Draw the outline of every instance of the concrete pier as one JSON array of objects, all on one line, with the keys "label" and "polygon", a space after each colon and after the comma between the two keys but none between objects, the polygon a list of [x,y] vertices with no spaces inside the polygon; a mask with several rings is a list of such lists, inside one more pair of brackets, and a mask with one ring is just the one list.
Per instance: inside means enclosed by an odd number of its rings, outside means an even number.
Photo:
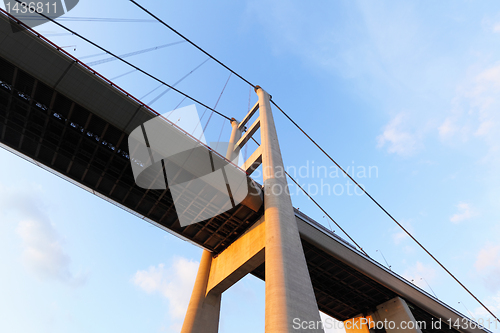
[{"label": "concrete pier", "polygon": [[[242,123],[238,123],[235,119],[231,119],[232,131],[226,157],[237,164],[238,153],[241,148],[260,127],[261,145],[253,155],[250,163],[254,168],[262,163],[264,186],[264,215],[262,219],[214,259],[211,253],[204,251],[195,285],[181,333],[217,333],[221,294],[240,279],[265,262],[266,297],[265,324],[265,333],[286,333],[297,332],[296,322],[320,322],[320,316],[302,246],[293,207],[288,191],[279,143],[270,104],[270,95],[257,85],[259,116],[242,137],[242,130],[257,108],[252,109]],[[306,330],[312,333],[324,332],[319,328]]]},{"label": "concrete pier", "polygon": [[221,294],[212,293],[208,295],[206,293],[207,286],[210,274],[210,270],[212,261],[212,254],[208,251],[204,250],[202,256],[194,287],[182,328],[181,333],[217,333],[218,331],[220,310]]},{"label": "concrete pier", "polygon": [[[302,247],[290,197],[287,191],[287,185],[281,153],[274,121],[271,110],[269,94],[259,87],[255,90],[259,97],[262,144],[262,161],[264,185],[264,196],[266,227],[266,305],[265,319],[266,333],[277,333],[294,332],[293,322],[296,317],[301,321],[320,321],[319,312]],[[324,332],[320,329],[307,331],[310,332]]]}]

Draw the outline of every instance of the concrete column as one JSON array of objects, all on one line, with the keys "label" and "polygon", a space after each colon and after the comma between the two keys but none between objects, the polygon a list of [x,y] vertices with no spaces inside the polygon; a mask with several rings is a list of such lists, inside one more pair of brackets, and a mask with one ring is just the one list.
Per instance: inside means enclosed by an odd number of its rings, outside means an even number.
[{"label": "concrete column", "polygon": [[232,131],[227,151],[226,156],[226,158],[236,164],[238,164],[238,161],[233,161],[234,158],[235,160],[238,156],[239,151],[234,151],[234,147],[237,142],[241,138],[242,134],[241,130],[238,128],[239,124],[240,123],[233,118],[231,119]]},{"label": "concrete column", "polygon": [[377,311],[372,314],[373,322],[381,326],[383,322],[387,333],[422,333],[420,328],[406,302],[406,301],[399,297],[396,297],[378,306],[377,307]]},{"label": "concrete column", "polygon": [[[195,283],[186,314],[181,333],[217,333],[220,313],[221,293],[213,292],[207,293],[207,288],[210,277],[212,262],[212,253],[208,251],[204,250],[201,259]],[[226,156],[231,161],[238,156],[238,152],[234,152],[234,147],[236,143],[241,137],[242,132],[238,128],[239,123],[233,118],[231,119],[232,131]]]},{"label": "concrete column", "polygon": [[[287,191],[287,183],[284,172],[284,168],[271,108],[269,94],[257,85],[255,90],[259,97],[259,105],[261,121],[261,140],[263,169],[266,234],[265,264],[266,268],[265,277],[266,290],[265,329],[266,333],[288,333],[302,331],[294,328],[294,322],[320,322],[320,316],[304,254],[298,230],[290,197]],[[306,332],[324,332],[322,328],[308,330]]]},{"label": "concrete column", "polygon": [[201,259],[195,283],[184,321],[181,331],[181,333],[218,333],[218,328],[220,311],[221,295],[212,293],[206,295],[207,286],[210,274],[210,269],[212,260],[212,256],[211,252],[204,250]]}]

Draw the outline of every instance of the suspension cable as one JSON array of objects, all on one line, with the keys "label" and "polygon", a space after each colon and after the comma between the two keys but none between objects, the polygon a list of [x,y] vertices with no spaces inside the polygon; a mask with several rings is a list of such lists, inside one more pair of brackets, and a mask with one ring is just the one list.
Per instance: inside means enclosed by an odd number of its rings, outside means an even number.
[{"label": "suspension cable", "polygon": [[[209,58],[208,58],[200,64],[172,85],[174,87],[181,82],[190,75],[194,72],[209,60]],[[147,104],[150,106],[154,103],[164,95],[171,90],[171,88],[167,88],[166,90],[161,93]]]},{"label": "suspension cable", "polygon": [[[221,129],[216,145],[215,149],[217,152],[217,148],[221,138],[225,124],[225,122],[223,122]],[[216,104],[217,105],[228,83],[232,73],[230,73],[225,85],[222,91]]]},{"label": "suspension cable", "polygon": [[[461,286],[499,322],[500,320],[468,289],[438,260],[413,236],[382,206],[362,187],[321,147],[289,116],[272,100],[271,101],[285,116],[289,120],[318,148],[352,181],[383,211],[407,234],[437,263]],[[153,14],[133,0],[129,0],[133,3],[168,28],[191,44],[199,50],[207,55],[222,66],[250,85],[255,88],[255,86],[221,62],[212,56],[207,52],[184,36]]]},{"label": "suspension cable", "polygon": [[[184,41],[176,41],[178,42],[174,42],[158,46],[145,49],[132,52],[120,55],[118,55],[122,58],[124,58],[132,56],[149,52],[157,50],[182,43],[186,42]],[[93,66],[113,61],[117,60],[117,58],[113,57],[109,57],[107,58],[87,63],[88,66]],[[84,58],[88,58],[105,55],[107,54],[100,53],[99,54],[95,54],[86,56],[85,57],[81,57],[80,60]]]},{"label": "suspension cable", "polygon": [[[272,100],[271,101],[285,116],[289,120],[319,149],[352,181],[388,216],[413,240],[442,268],[485,309],[500,323],[500,319],[494,315],[492,311],[487,307],[463,284],[437,259],[410,233],[382,206],[361,186],[324,150],[294,121]],[[161,83],[182,95],[203,106],[215,113],[231,121],[229,117],[211,108],[179,90],[169,85],[163,81],[150,74],[102,47],[45,15],[37,12],[40,15],[44,17],[48,20],[68,31],[94,46],[108,53],[119,60],[155,80]],[[133,0],[129,0],[151,16],[195,47],[232,73],[250,85],[255,88],[253,84],[231,69],[184,36],[153,14]],[[16,2],[22,4],[22,1],[16,0]]]},{"label": "suspension cable", "polygon": [[196,44],[180,33],[172,27],[156,16],[148,10],[133,0],[130,0],[131,2],[162,24],[178,35],[184,39],[196,48],[208,56],[229,71],[251,86],[255,88],[255,86],[243,77],[224,64],[220,61],[204,50]]},{"label": "suspension cable", "polygon": [[170,115],[171,116],[174,112],[174,111],[178,109],[179,106],[183,103],[186,98],[185,96],[178,104],[165,118],[167,121]]},{"label": "suspension cable", "polygon": [[[231,118],[216,110],[210,107],[187,94],[177,89],[160,79],[126,60],[121,58],[117,55],[85,37],[48,16],[40,12],[34,11],[38,14],[67,31],[72,33],[81,39],[116,58],[122,62],[135,69],[147,76],[164,85],[170,88],[178,93],[203,106],[222,117],[228,120],[232,119]],[[14,0],[20,4],[23,4],[23,2],[19,0]]]},{"label": "suspension cable", "polygon": [[299,183],[289,174],[285,170],[285,174],[297,185],[312,202],[330,219],[347,237],[359,248],[361,252],[362,252],[368,257],[370,257],[356,241],[338,224],[319,204],[319,203],[315,201],[303,187],[299,185]]},{"label": "suspension cable", "polygon": [[225,125],[225,121],[223,121],[223,124],[222,124],[220,133],[216,144],[215,151],[217,151],[218,145],[220,141],[223,131]]},{"label": "suspension cable", "polygon": [[[63,16],[54,19],[60,21],[64,21],[87,22],[95,22],[116,23],[158,23],[154,20],[140,19],[118,18],[110,18],[88,17],[80,17]],[[38,21],[43,19],[39,17],[34,17],[30,15],[16,15],[17,18],[22,20],[25,19],[31,20]]]},{"label": "suspension cable", "polygon": [[[333,223],[360,249],[361,253],[362,252],[368,257],[370,257],[356,241],[338,224],[322,207],[317,201],[313,199],[305,189],[301,186],[299,184],[286,170],[285,173],[302,191]],[[260,145],[252,135],[251,139],[259,146],[261,146]],[[331,225],[330,228],[331,230]]]},{"label": "suspension cable", "polygon": [[[230,73],[226,82],[218,98],[216,103],[215,104],[214,108],[217,107],[218,104],[222,96],[231,77],[231,74],[233,73]],[[213,113],[211,113],[209,118],[203,129],[203,133],[205,132],[212,117]],[[231,119],[227,119],[230,121],[231,121]]]},{"label": "suspension cable", "polygon": [[183,103],[186,98],[185,96],[174,109],[175,110]]},{"label": "suspension cable", "polygon": [[112,81],[127,75],[132,73],[138,70],[134,69],[132,70],[127,72],[123,74],[117,76],[110,79],[110,81]]},{"label": "suspension cable", "polygon": [[315,141],[286,113],[272,100],[271,101],[285,116],[289,120],[326,156],[358,187],[394,222],[422,249],[442,268],[466,291],[482,306],[500,323],[500,319],[495,316],[492,311],[491,311],[457,278],[435,257],[400,223],[375,199],[352,177]]},{"label": "suspension cable", "polygon": [[[467,288],[438,260],[413,236],[384,208],[340,166],[324,149],[320,146],[291,118],[272,100],[271,101],[286,117],[289,120],[324,154],[352,181],[383,211],[408,235],[440,266],[482,306],[500,323],[500,319],[495,316],[491,310],[487,307]],[[171,30],[178,35],[183,38],[196,48],[208,56],[235,75],[251,86],[255,88],[255,86],[247,80],[238,74],[197,45],[184,36],[153,14],[133,0],[130,1]]]}]

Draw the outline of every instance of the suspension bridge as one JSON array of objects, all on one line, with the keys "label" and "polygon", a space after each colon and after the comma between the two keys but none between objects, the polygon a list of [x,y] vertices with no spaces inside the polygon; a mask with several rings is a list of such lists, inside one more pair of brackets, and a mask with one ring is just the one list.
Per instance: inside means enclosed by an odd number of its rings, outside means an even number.
[{"label": "suspension bridge", "polygon": [[[283,166],[272,113],[278,107],[265,90],[255,85],[259,100],[242,121],[232,120],[233,132],[227,156],[222,156],[173,124],[169,124],[184,135],[184,139],[203,148],[218,163],[230,163],[231,153],[242,148],[260,128],[260,145],[242,167],[250,184],[257,190],[232,208],[199,223],[181,226],[170,189],[150,189],[137,186],[131,165],[133,152],[129,151],[128,138],[134,129],[159,116],[150,106],[137,99],[97,72],[15,18],[2,11],[0,18],[0,144],[3,148],[166,231],[204,249],[203,256],[182,332],[217,332],[221,294],[246,275],[251,274],[266,281],[266,332],[297,332],[292,319],[301,318],[299,332],[321,332],[321,328],[310,328],[308,324],[319,320],[318,310],[340,321],[359,320],[365,318],[425,323],[425,325],[403,331],[420,332],[487,332],[464,315],[377,262],[354,246],[292,206],[286,194],[275,195],[267,190],[275,184],[286,186],[286,179],[273,174],[276,167]],[[251,180],[251,174],[259,165],[272,171],[264,171],[264,187]],[[202,191],[191,191],[188,196],[192,201],[203,202]],[[365,326],[353,331],[377,331],[377,327]],[[448,321],[468,324],[456,327],[447,326]],[[175,87],[159,80],[160,85],[178,91]],[[433,324],[440,320],[444,323],[439,329]],[[253,119],[253,123],[244,134],[243,129]],[[384,328],[388,332],[398,332],[403,330]],[[207,202],[199,211],[211,206]],[[113,57],[123,60],[127,55]],[[212,111],[218,111],[198,102]]]}]

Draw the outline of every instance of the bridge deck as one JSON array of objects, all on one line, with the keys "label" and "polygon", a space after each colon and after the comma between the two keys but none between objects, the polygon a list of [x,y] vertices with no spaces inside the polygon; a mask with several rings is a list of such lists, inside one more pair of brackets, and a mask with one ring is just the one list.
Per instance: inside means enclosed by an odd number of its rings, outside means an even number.
[{"label": "bridge deck", "polygon": [[[242,204],[210,220],[184,227],[180,227],[169,190],[147,190],[136,187],[131,168],[126,138],[134,128],[157,114],[98,74],[35,33],[27,30],[12,33],[10,20],[4,13],[0,18],[0,145],[5,148],[166,230],[213,252],[221,252],[262,216],[262,208],[257,212]],[[378,305],[398,295],[408,302],[417,320],[431,321],[435,317],[446,319],[464,316],[359,252],[348,243],[302,213],[296,211],[297,220],[314,289],[320,310],[341,321],[373,309]],[[252,273],[265,280],[265,268],[263,264]],[[443,324],[443,333],[457,330],[445,329]],[[470,329],[463,332],[480,332]]]}]

